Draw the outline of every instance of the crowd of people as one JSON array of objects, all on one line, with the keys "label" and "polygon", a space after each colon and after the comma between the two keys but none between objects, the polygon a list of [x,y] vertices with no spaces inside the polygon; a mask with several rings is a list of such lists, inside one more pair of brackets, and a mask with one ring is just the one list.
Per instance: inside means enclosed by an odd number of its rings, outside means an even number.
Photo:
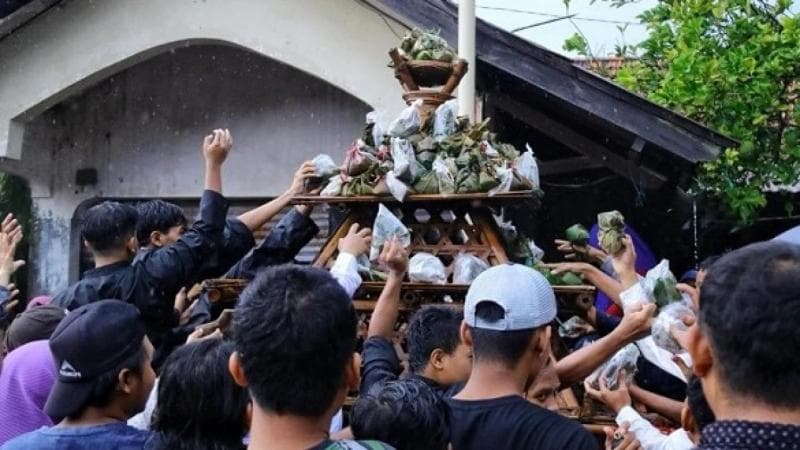
[{"label": "crowd of people", "polygon": [[[389,275],[360,344],[353,296],[361,283],[357,259],[370,251],[371,229],[354,225],[338,243],[338,256],[329,271],[292,263],[295,256],[318,232],[309,206],[294,206],[257,246],[252,235],[285,208],[316,172],[312,162],[301,165],[285,194],[237,217],[228,217],[221,170],[233,144],[228,130],[215,130],[202,142],[205,176],[198,219],[189,225],[181,208],[158,199],[133,207],[106,200],[84,212],[82,237],[96,264],[77,282],[51,297],[37,297],[22,305],[11,279],[24,262],[14,258],[24,230],[11,214],[0,225],[0,327],[3,331],[0,367],[0,449],[370,449],[672,449],[800,449],[800,331],[791,318],[800,316],[800,245],[782,241],[758,242],[705,262],[678,287],[691,298],[694,315],[671,332],[683,350],[674,354],[654,345],[650,332],[656,305],[639,299],[641,262],[634,239],[626,235],[623,249],[616,255],[560,243],[564,253],[582,252],[584,262],[561,263],[554,271],[577,271],[608,299],[585,305],[579,314],[592,328],[557,358],[552,344],[558,306],[553,288],[539,272],[520,264],[503,264],[486,269],[471,283],[462,308],[449,304],[424,306],[410,318],[400,353],[396,330],[401,309],[401,290],[409,265],[408,249],[394,239],[383,245],[379,260]],[[578,421],[559,413],[565,393],[575,386],[608,410],[616,421],[600,440]],[[216,277],[250,279],[232,314],[192,289],[199,281]],[[613,387],[601,376],[598,385],[583,381],[627,345],[639,348],[635,366],[620,369]],[[356,391],[359,395],[343,414],[346,399]]]}]

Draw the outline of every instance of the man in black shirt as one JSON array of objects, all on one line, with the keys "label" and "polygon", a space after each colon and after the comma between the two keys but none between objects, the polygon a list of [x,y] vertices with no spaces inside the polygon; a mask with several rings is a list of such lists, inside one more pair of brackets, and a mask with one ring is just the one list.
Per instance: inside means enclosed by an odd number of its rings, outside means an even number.
[{"label": "man in black shirt", "polygon": [[462,340],[473,349],[473,361],[471,375],[462,391],[447,401],[450,415],[451,445],[454,450],[481,449],[544,449],[553,450],[597,449],[597,443],[581,425],[527,401],[524,395],[549,354],[550,324],[556,316],[556,304],[553,289],[542,275],[527,267],[511,263],[493,267],[482,273],[474,280],[466,296],[464,312],[465,319],[461,329]]},{"label": "man in black shirt", "polygon": [[[430,386],[441,397],[449,397],[456,394],[469,376],[471,365],[470,349],[460,341],[459,330],[463,316],[461,312],[449,306],[427,306],[419,310],[411,319],[406,335],[406,341],[408,348],[410,372],[409,378],[418,380]],[[389,276],[370,320],[367,338],[364,343],[362,353],[362,378],[360,388],[361,392],[368,393],[373,385],[397,379],[402,369],[392,341],[395,324],[399,313],[400,291],[408,264],[408,253],[399,242],[393,241],[385,244],[380,260],[389,270]]]},{"label": "man in black shirt", "polygon": [[750,245],[725,255],[711,265],[700,290],[698,323],[690,328],[688,348],[694,362],[693,370],[702,380],[703,392],[717,420],[703,429],[699,448],[711,450],[786,449],[800,449],[800,331],[795,320],[800,316],[800,246],[785,242],[773,241]]},{"label": "man in black shirt", "polygon": [[230,132],[219,129],[204,139],[203,154],[205,161],[205,190],[201,199],[199,219],[174,244],[150,253],[147,257],[135,262],[131,262],[139,246],[135,234],[137,214],[133,207],[114,202],[106,201],[89,209],[85,214],[82,235],[85,243],[94,255],[95,269],[85,272],[84,278],[56,296],[52,303],[70,310],[106,298],[120,299],[134,305],[139,309],[147,333],[155,347],[159,347],[166,332],[178,323],[178,315],[174,308],[175,295],[182,287],[199,282],[200,270],[207,261],[216,260],[222,240],[228,204],[222,194],[221,167],[231,148]]}]

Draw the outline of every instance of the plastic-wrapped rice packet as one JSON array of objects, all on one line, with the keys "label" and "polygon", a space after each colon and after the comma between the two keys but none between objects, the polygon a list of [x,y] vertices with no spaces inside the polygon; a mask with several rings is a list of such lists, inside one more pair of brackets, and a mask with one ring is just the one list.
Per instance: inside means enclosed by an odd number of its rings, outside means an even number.
[{"label": "plastic-wrapped rice packet", "polygon": [[446,274],[444,265],[438,257],[429,253],[420,252],[414,255],[409,262],[409,278],[411,282],[442,284],[446,284]]},{"label": "plastic-wrapped rice packet", "polygon": [[489,190],[488,193],[489,196],[493,196],[499,193],[505,193],[510,191],[513,183],[514,177],[513,169],[503,166],[496,168],[496,173],[499,184],[495,187]]},{"label": "plastic-wrapped rice packet", "polygon": [[388,172],[385,178],[385,182],[388,189],[394,198],[401,202],[405,199],[409,189],[407,185],[400,180],[395,176],[394,172]]},{"label": "plastic-wrapped rice packet", "polygon": [[406,226],[387,208],[381,203],[372,228],[372,239],[370,253],[370,260],[376,260],[380,255],[381,249],[384,243],[396,237],[404,247],[411,244],[410,232]]},{"label": "plastic-wrapped rice packet", "polygon": [[683,302],[676,302],[663,307],[652,323],[651,331],[651,335],[656,345],[670,352],[677,354],[685,351],[675,339],[672,334],[672,330],[676,329],[684,331],[688,329],[682,318],[686,316],[695,317],[694,311],[688,305]]},{"label": "plastic-wrapped rice packet", "polygon": [[558,329],[559,336],[563,338],[575,339],[589,333],[595,329],[587,322],[579,316],[572,316],[570,319],[560,325]]},{"label": "plastic-wrapped rice packet", "polygon": [[609,211],[598,214],[598,240],[601,247],[604,251],[610,255],[614,255],[621,251],[623,247],[624,229],[625,225],[623,216],[620,212],[616,211]]},{"label": "plastic-wrapped rice packet", "polygon": [[489,266],[486,262],[472,254],[461,252],[456,257],[454,261],[453,272],[453,284],[469,284],[481,273],[489,268]]},{"label": "plastic-wrapped rice packet", "polygon": [[436,141],[439,142],[454,134],[457,128],[457,116],[458,106],[456,98],[448,101],[437,107],[434,114],[433,129],[433,136]]},{"label": "plastic-wrapped rice packet", "polygon": [[[606,362],[593,372],[586,380],[594,389],[599,389],[599,381],[601,377],[604,379],[606,387],[611,390],[617,389],[620,385],[620,381],[624,382],[628,386],[632,381],[637,369],[636,362],[640,355],[639,349],[633,344],[629,344],[620,350]],[[626,380],[619,380],[619,371],[624,368],[626,372]]]},{"label": "plastic-wrapped rice packet", "polygon": [[398,179],[407,182],[413,182],[416,177],[417,166],[414,148],[408,140],[400,138],[392,138],[391,143],[391,156],[394,163],[393,172]]},{"label": "plastic-wrapped rice packet", "polygon": [[382,123],[383,121],[383,112],[376,110],[377,111],[372,111],[366,115],[366,121],[368,125],[371,125],[371,133],[372,143],[375,148],[378,148],[381,144],[383,140],[384,130],[385,128]]},{"label": "plastic-wrapped rice packet", "polygon": [[399,137],[404,138],[416,133],[421,129],[422,123],[419,109],[423,104],[423,99],[417,99],[412,104],[405,108],[397,118],[389,124],[388,134],[394,137]]},{"label": "plastic-wrapped rice packet", "polygon": [[320,196],[338,196],[341,194],[343,186],[347,179],[346,177],[340,176],[332,176],[329,180],[327,185],[323,189],[320,193]]},{"label": "plastic-wrapped rice packet", "polygon": [[540,188],[539,169],[533,151],[530,146],[526,144],[527,151],[521,154],[515,163],[516,169],[520,176],[527,180],[532,184],[532,188]]},{"label": "plastic-wrapped rice packet", "polygon": [[438,190],[440,194],[451,194],[455,193],[455,178],[452,169],[445,160],[439,156],[433,161],[432,171],[436,176],[438,183]]},{"label": "plastic-wrapped rice packet", "polygon": [[315,176],[304,181],[304,190],[307,192],[318,188],[327,182],[327,180],[340,172],[340,169],[329,155],[325,154],[319,154],[312,159],[315,169]]}]

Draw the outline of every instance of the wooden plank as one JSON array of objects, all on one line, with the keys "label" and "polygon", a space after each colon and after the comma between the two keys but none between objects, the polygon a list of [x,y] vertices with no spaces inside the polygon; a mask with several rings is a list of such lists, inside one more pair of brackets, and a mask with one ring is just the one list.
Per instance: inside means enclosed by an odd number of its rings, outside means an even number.
[{"label": "wooden plank", "polygon": [[[464,293],[469,289],[469,285],[465,284],[447,284],[441,285],[425,283],[421,283],[403,282],[401,291],[412,291],[438,293]],[[596,290],[595,286],[587,285],[582,285],[578,286],[553,286],[553,289],[556,294],[593,294]],[[366,281],[361,283],[361,288],[369,292],[380,292],[384,286],[383,282]]]},{"label": "wooden plank", "polygon": [[329,239],[323,246],[319,254],[313,263],[313,267],[324,267],[338,249],[338,245],[339,239],[345,236],[354,222],[355,224],[355,219],[353,215],[348,215],[343,221],[334,233],[332,233]]},{"label": "wooden plank", "polygon": [[543,113],[504,94],[498,93],[490,93],[487,98],[498,108],[506,111],[540,132],[560,142],[573,150],[598,162],[626,179],[630,179],[636,174],[642,174],[641,180],[646,187],[654,189],[660,188],[667,180],[665,176],[647,168],[635,166],[632,162],[616,153],[603,145],[588,138]]},{"label": "wooden plank", "polygon": [[580,171],[606,167],[602,163],[587,156],[580,156],[578,157],[572,157],[551,161],[538,161],[539,170],[540,176],[558,175]]},{"label": "wooden plank", "polygon": [[505,246],[497,228],[496,222],[487,210],[480,209],[469,213],[477,229],[482,233],[484,238],[493,249],[493,254],[490,263],[494,265],[508,263],[509,261],[505,250]]},{"label": "wooden plank", "polygon": [[[434,305],[451,306],[456,309],[463,310],[463,303],[430,302],[426,303],[424,302],[419,305],[412,307],[406,305],[401,302],[399,306],[398,310],[402,312],[412,312],[418,310],[421,306],[428,305]],[[374,311],[377,301],[369,300],[353,300],[353,304],[356,311],[367,312]]]},{"label": "wooden plank", "polygon": [[[402,203],[406,204],[411,203],[434,202],[451,202],[479,200],[489,200],[493,202],[520,200],[534,200],[538,202],[538,198],[534,192],[530,190],[496,194],[490,197],[487,193],[443,194],[409,194]],[[354,197],[334,196],[314,196],[301,195],[293,197],[290,204],[319,204],[342,203],[401,203],[390,195],[382,196],[358,196]]]}]

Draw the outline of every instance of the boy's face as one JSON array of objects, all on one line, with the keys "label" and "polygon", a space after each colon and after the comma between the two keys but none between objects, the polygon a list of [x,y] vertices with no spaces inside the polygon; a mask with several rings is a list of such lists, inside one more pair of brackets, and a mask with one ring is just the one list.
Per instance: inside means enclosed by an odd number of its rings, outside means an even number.
[{"label": "boy's face", "polygon": [[552,411],[559,411],[559,406],[557,397],[559,392],[560,382],[552,357],[548,359],[535,379],[533,384],[528,391],[528,398],[532,403]]},{"label": "boy's face", "polygon": [[444,368],[442,375],[442,384],[448,385],[457,383],[466,382],[470,376],[472,364],[472,353],[471,348],[466,345],[461,341],[451,354],[443,354],[442,361]]},{"label": "boy's face", "polygon": [[185,232],[185,225],[177,225],[169,228],[169,230],[165,233],[156,232],[157,236],[155,240],[153,240],[153,236],[151,234],[151,244],[157,247],[167,247],[172,245],[176,243]]},{"label": "boy's face", "polygon": [[134,401],[134,409],[133,414],[136,414],[144,409],[155,382],[156,376],[151,364],[154,351],[154,347],[145,335],[143,342],[145,356],[142,367],[140,371],[141,379],[132,394]]}]

